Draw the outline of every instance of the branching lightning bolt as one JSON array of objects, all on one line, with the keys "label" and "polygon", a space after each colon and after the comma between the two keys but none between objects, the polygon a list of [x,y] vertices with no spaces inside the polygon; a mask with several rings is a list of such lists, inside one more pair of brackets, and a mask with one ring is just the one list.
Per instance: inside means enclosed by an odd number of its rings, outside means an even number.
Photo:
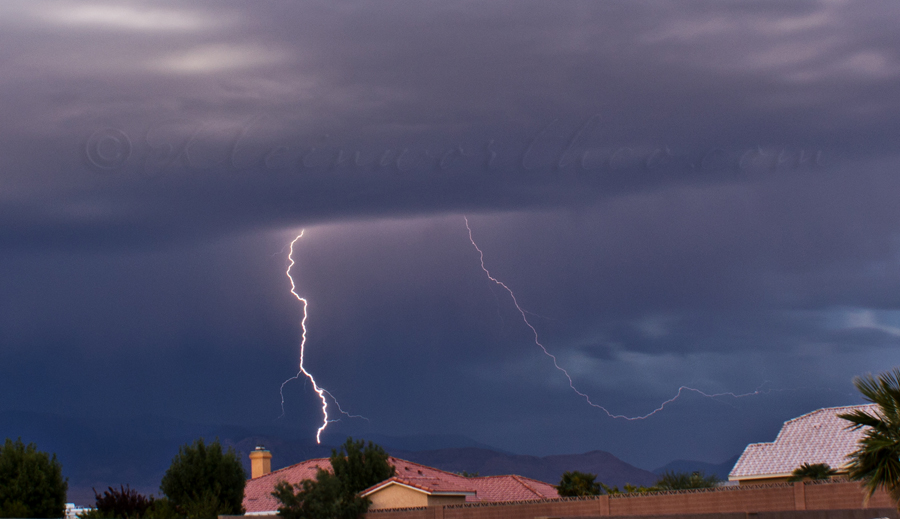
[{"label": "branching lightning bolt", "polygon": [[351,415],[343,410],[335,397],[328,391],[318,385],[313,376],[304,366],[305,354],[305,349],[307,341],[307,329],[306,324],[308,317],[308,302],[306,298],[300,296],[296,290],[296,285],[290,272],[295,264],[293,257],[294,245],[304,234],[304,230],[301,230],[300,234],[289,243],[289,264],[285,272],[291,284],[291,292],[302,305],[301,333],[300,350],[299,370],[297,374],[282,383],[280,389],[282,416],[284,416],[284,387],[290,381],[298,379],[303,374],[311,383],[322,404],[322,413],[323,417],[321,426],[317,429],[316,436],[317,443],[321,444],[321,434],[331,422],[338,420],[329,420],[327,395],[333,400],[340,413],[352,418],[359,418],[368,419],[359,415]]},{"label": "branching lightning bolt", "polygon": [[283,390],[285,385],[292,380],[298,379],[302,374],[308,378],[322,403],[322,410],[323,418],[322,425],[317,429],[316,438],[317,443],[321,444],[321,434],[326,428],[329,422],[328,407],[328,403],[325,396],[326,390],[318,386],[312,374],[306,370],[304,363],[307,338],[308,301],[297,293],[296,289],[296,285],[290,271],[295,264],[293,257],[293,252],[294,244],[303,236],[304,232],[302,229],[301,232],[290,244],[290,249],[288,257],[289,261],[289,266],[287,267],[286,274],[291,284],[291,292],[302,305],[301,334],[300,350],[299,371],[295,376],[288,379],[282,383],[280,390],[281,394],[282,416],[284,415],[284,399]]},{"label": "branching lightning bolt", "polygon": [[464,216],[470,242],[479,254],[480,264],[482,269],[490,281],[503,288],[510,296],[515,307],[520,314],[524,323],[532,332],[534,342],[552,361],[555,368],[564,374],[568,381],[570,387],[575,393],[583,398],[590,406],[602,410],[610,418],[633,421],[646,419],[661,411],[669,404],[680,398],[685,391],[695,392],[705,397],[711,398],[723,396],[730,396],[736,398],[741,398],[764,393],[761,386],[752,392],[744,394],[737,394],[729,392],[723,393],[709,394],[697,389],[684,386],[680,386],[675,396],[665,401],[658,407],[649,413],[641,416],[629,416],[610,412],[606,407],[592,402],[589,396],[575,387],[573,379],[566,369],[559,365],[557,357],[551,353],[540,341],[537,330],[528,319],[527,314],[531,313],[521,307],[513,291],[504,283],[491,275],[484,262],[484,254],[473,238],[473,234],[467,218]]}]

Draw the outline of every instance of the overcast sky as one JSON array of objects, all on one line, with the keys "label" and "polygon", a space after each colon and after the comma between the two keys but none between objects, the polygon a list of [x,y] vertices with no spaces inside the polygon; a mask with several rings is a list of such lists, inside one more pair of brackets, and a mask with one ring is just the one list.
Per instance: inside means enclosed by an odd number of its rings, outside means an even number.
[{"label": "overcast sky", "polygon": [[[290,295],[288,244],[304,228],[294,252],[296,290],[309,300],[307,367],[351,415],[329,425],[323,439],[338,444],[346,435],[456,433],[518,453],[543,455],[603,449],[647,469],[680,457],[720,463],[752,442],[771,441],[783,421],[824,406],[858,404],[852,377],[895,367],[900,339],[900,142],[900,40],[895,27],[900,7],[890,2],[642,1],[494,2],[152,1],[87,2],[10,0],[0,7],[0,408],[67,414],[136,412],[201,422],[258,426],[282,423],[314,436],[321,419],[317,397],[302,379],[285,385],[283,418],[279,386],[298,371],[301,305]],[[466,230],[465,214],[491,274],[511,288],[543,345],[571,375],[577,389],[614,415],[645,416],[687,386],[718,397],[688,391],[647,420],[614,419],[579,396],[540,348],[506,290],[487,279]]]}]

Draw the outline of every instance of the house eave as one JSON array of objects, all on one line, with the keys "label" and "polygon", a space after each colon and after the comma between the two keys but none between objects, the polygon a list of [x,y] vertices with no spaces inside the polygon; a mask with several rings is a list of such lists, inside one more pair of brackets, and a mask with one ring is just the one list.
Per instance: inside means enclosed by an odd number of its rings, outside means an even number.
[{"label": "house eave", "polygon": [[377,486],[363,494],[361,496],[366,497],[382,489],[392,485],[397,485],[431,496],[476,496],[476,491],[447,491],[435,490],[431,491],[410,485],[397,481],[389,481],[382,485]]}]

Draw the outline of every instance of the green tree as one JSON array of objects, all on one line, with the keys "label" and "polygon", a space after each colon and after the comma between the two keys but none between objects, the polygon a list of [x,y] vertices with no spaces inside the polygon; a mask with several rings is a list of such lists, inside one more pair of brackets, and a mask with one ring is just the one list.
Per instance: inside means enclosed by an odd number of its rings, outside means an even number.
[{"label": "green tree", "polygon": [[[620,494],[624,492],[616,486],[611,487],[599,481],[599,484],[605,493],[609,495]],[[627,484],[625,485],[626,489],[625,492],[628,492],[629,485]]]},{"label": "green tree", "polygon": [[848,426],[851,430],[865,429],[864,435],[859,441],[857,448],[850,456],[849,475],[851,479],[864,482],[868,498],[879,488],[886,489],[894,501],[900,508],[900,369],[880,374],[876,379],[870,374],[853,379],[853,383],[867,401],[877,405],[873,414],[859,409],[838,416],[850,422]]},{"label": "green tree", "polygon": [[354,493],[347,492],[340,480],[330,472],[319,469],[315,480],[305,480],[296,486],[298,493],[294,493],[294,487],[283,481],[278,483],[273,494],[283,505],[279,508],[279,515],[288,519],[355,519],[363,515],[368,508],[370,501]]},{"label": "green tree", "polygon": [[174,506],[169,499],[164,497],[160,498],[154,498],[151,506],[144,514],[143,519],[183,519],[184,515],[179,512]]},{"label": "green tree", "polygon": [[806,479],[817,480],[825,480],[830,479],[830,477],[838,474],[838,472],[830,467],[827,463],[818,463],[814,464],[804,463],[792,472],[791,478],[787,478],[789,482],[795,482],[802,481]]},{"label": "green tree", "polygon": [[163,477],[160,488],[174,508],[190,519],[202,519],[224,515],[238,515],[244,512],[242,504],[246,475],[239,458],[231,447],[225,452],[218,440],[207,445],[202,438],[189,445],[182,446]]},{"label": "green tree", "polygon": [[352,437],[348,439],[340,448],[340,452],[333,450],[330,459],[334,474],[341,482],[347,492],[358,493],[370,487],[395,475],[395,468],[388,462],[389,456],[382,447],[370,442],[366,445],[364,440],[353,441]]},{"label": "green tree", "polygon": [[0,517],[18,517],[22,518],[41,517],[62,517],[65,509],[65,502],[68,485],[67,479],[63,479],[61,466],[55,454],[51,456],[38,450],[33,443],[26,445],[19,439],[14,442],[7,438],[0,448]]},{"label": "green tree", "polygon": [[596,474],[585,473],[577,471],[564,472],[559,485],[556,486],[558,492],[561,497],[586,496],[601,495],[601,487],[602,483],[595,482]]},{"label": "green tree", "polygon": [[319,469],[315,480],[305,480],[293,486],[283,481],[277,484],[272,495],[280,501],[279,515],[288,519],[356,519],[365,513],[371,503],[368,498],[360,496],[360,492],[393,476],[396,470],[388,461],[389,456],[382,448],[370,442],[366,445],[364,441],[349,438],[339,451],[333,450],[330,458],[332,472]]},{"label": "green tree", "polygon": [[715,487],[720,481],[718,477],[714,475],[707,476],[702,472],[695,472],[691,473],[666,471],[654,486],[653,490],[681,490],[686,489],[709,488]]}]

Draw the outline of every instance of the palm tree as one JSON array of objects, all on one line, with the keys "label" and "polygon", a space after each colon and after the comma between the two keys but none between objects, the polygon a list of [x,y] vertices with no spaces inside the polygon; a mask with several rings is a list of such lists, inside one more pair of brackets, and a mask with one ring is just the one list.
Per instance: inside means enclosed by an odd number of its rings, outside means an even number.
[{"label": "palm tree", "polygon": [[790,482],[797,482],[805,480],[803,479],[820,480],[825,480],[830,479],[830,477],[839,474],[836,470],[832,468],[826,463],[818,463],[814,464],[804,463],[792,472],[792,476],[787,480]]},{"label": "palm tree", "polygon": [[848,428],[852,430],[866,428],[864,436],[859,440],[858,447],[850,456],[849,477],[854,480],[864,481],[867,501],[879,487],[886,489],[896,504],[900,505],[900,369],[896,368],[889,372],[883,373],[876,378],[869,374],[862,377],[856,377],[853,382],[866,400],[877,405],[877,409],[871,414],[860,409],[838,416],[852,423]]}]

